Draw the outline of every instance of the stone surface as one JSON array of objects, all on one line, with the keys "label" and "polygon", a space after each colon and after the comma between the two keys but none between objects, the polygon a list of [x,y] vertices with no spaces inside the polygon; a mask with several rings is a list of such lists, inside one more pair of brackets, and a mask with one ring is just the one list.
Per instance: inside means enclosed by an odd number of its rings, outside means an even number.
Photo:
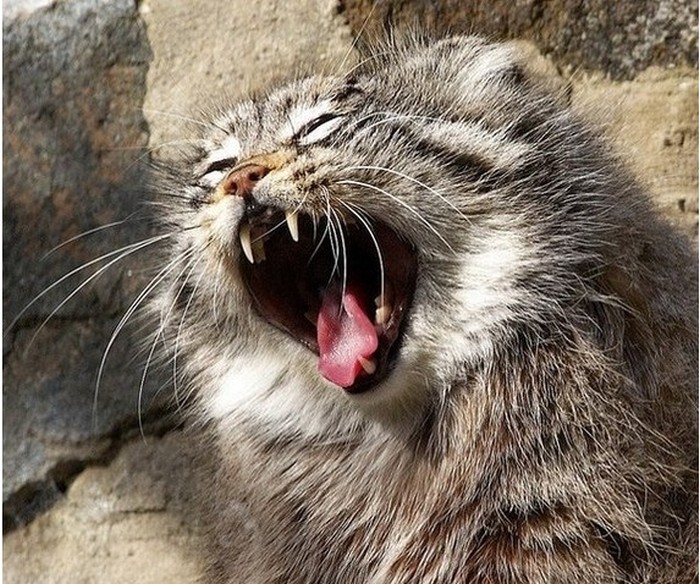
[{"label": "stone surface", "polygon": [[576,77],[572,84],[573,88],[572,97],[574,105],[603,122],[619,153],[631,166],[636,175],[647,185],[656,202],[666,215],[697,243],[698,227],[698,84],[696,71],[687,69],[664,70],[651,67],[633,81],[611,82],[600,75]]},{"label": "stone surface", "polygon": [[[104,460],[125,436],[138,432],[139,424],[148,431],[174,425],[174,419],[162,416],[167,396],[163,393],[154,397],[155,384],[146,383],[144,394],[140,395],[143,366],[136,360],[133,345],[127,334],[118,337],[105,363],[98,392],[96,386],[96,374],[100,369],[104,348],[118,320],[81,319],[76,321],[51,323],[40,332],[37,342],[32,343],[33,329],[23,329],[18,332],[14,351],[5,357],[3,397],[3,520],[5,530],[23,524],[55,500],[71,477],[88,464]],[[47,346],[53,351],[47,355]]]},{"label": "stone surface", "polygon": [[152,148],[183,138],[183,121],[193,118],[195,123],[204,111],[263,88],[274,80],[322,70],[333,71],[340,67],[348,53],[352,36],[338,11],[338,3],[333,0],[307,0],[296,2],[281,2],[277,0],[256,1],[254,5],[242,1],[228,2],[177,0],[143,0],[140,10],[147,27],[154,58],[148,73],[148,90],[143,111],[150,124]]},{"label": "stone surface", "polygon": [[696,0],[638,0],[626,2],[611,2],[607,0],[502,0],[447,0],[408,2],[397,0],[343,0],[353,32],[382,29],[391,23],[458,33],[479,33],[495,39],[522,38],[533,40],[544,54],[552,57],[559,66],[601,71],[615,79],[629,79],[652,65],[671,66],[687,65],[697,67],[698,6]]},{"label": "stone surface", "polygon": [[[32,324],[51,312],[80,279],[75,278],[40,298],[26,312],[21,312],[28,302],[71,269],[147,234],[144,222],[132,221],[128,229],[116,228],[107,230],[108,237],[84,237],[44,259],[44,255],[54,247],[87,230],[124,219],[141,211],[143,194],[138,185],[135,162],[147,143],[148,131],[140,110],[145,92],[145,76],[151,56],[144,28],[130,0],[73,0],[4,19],[4,94],[3,159],[4,276],[11,285],[2,287],[6,323],[21,314],[20,326]],[[88,317],[123,311],[127,289],[137,286],[132,271],[137,264],[127,260],[85,289],[59,315]]]},{"label": "stone surface", "polygon": [[[143,194],[138,181],[138,160],[147,143],[148,129],[141,112],[147,70],[151,55],[145,28],[130,0],[75,0],[47,4],[39,2],[13,2],[4,16],[3,235],[4,378],[3,399],[3,517],[6,530],[28,519],[58,496],[63,482],[90,460],[99,459],[112,446],[113,438],[137,426],[140,367],[131,365],[137,355],[118,341],[107,360],[94,420],[92,416],[97,374],[101,359],[119,317],[150,276],[143,269],[143,258],[126,257],[79,290],[79,284],[107,262],[90,263],[93,259],[148,236],[151,229],[143,219]],[[127,222],[71,242],[80,233],[131,217]],[[142,404],[151,405],[158,382],[145,385]],[[88,268],[52,288],[62,277],[83,264]],[[47,256],[48,251],[64,242],[69,243]],[[56,310],[46,327],[40,326]]]},{"label": "stone surface", "polygon": [[145,442],[139,438],[125,444],[118,456],[108,467],[95,466],[86,470],[75,480],[59,503],[24,529],[5,535],[3,549],[3,578],[9,584],[68,584],[105,582],[174,583],[195,583],[201,570],[196,550],[202,539],[203,527],[197,517],[193,491],[199,480],[193,469],[197,468],[186,436],[178,431],[160,439],[150,437]]},{"label": "stone surface", "polygon": [[[147,222],[138,219],[73,242],[40,261],[46,251],[80,232],[142,212],[138,159],[184,136],[183,123],[214,103],[260,89],[274,78],[293,76],[318,67],[332,71],[346,67],[355,56],[344,62],[352,41],[346,18],[357,33],[370,9],[364,0],[306,0],[292,4],[271,0],[256,2],[204,0],[13,0],[4,6],[4,302],[5,328],[28,301],[75,266],[153,233]],[[122,333],[111,350],[94,410],[96,376],[109,338],[127,306],[153,273],[142,270],[146,261],[140,256],[111,267],[99,281],[79,293],[33,338],[44,319],[77,285],[59,286],[31,306],[5,336],[3,406],[4,576],[7,582],[194,582],[201,571],[199,549],[203,530],[191,498],[201,480],[188,441],[165,404],[173,392],[167,376],[149,373],[143,396],[139,396],[145,355],[133,352],[141,333]],[[575,106],[602,120],[620,152],[647,183],[666,215],[697,239],[697,134],[696,7],[688,0],[613,4],[597,0],[458,2],[432,2],[377,1],[368,26],[371,30],[389,16],[402,23],[420,17],[438,29],[481,31],[495,36],[530,40],[554,61],[543,66],[563,73]],[[146,439],[139,438],[139,402]]]}]

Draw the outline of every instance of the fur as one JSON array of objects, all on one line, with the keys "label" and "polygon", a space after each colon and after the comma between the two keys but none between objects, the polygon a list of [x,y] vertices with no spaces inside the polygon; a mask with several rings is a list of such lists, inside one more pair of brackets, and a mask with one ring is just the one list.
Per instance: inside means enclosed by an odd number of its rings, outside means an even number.
[{"label": "fur", "polygon": [[[153,306],[192,401],[191,416],[209,438],[203,445],[215,451],[217,471],[206,491],[212,525],[211,582],[440,584],[453,583],[688,583],[696,580],[696,469],[697,307],[695,261],[688,244],[656,215],[643,190],[590,127],[537,81],[512,47],[466,36],[431,42],[421,39],[387,41],[348,73],[300,79],[214,113],[192,151],[159,172],[166,203],[162,228],[172,231],[169,262]],[[285,162],[259,182],[253,194],[260,204],[346,218],[352,211],[388,226],[414,247],[418,268],[415,291],[393,372],[370,391],[352,396],[318,374],[317,355],[258,316],[240,275],[241,248],[236,234],[244,213],[242,199],[213,195],[226,170],[213,165],[231,156],[231,164],[268,152],[284,152]],[[295,140],[304,127],[324,114],[336,117]]]}]

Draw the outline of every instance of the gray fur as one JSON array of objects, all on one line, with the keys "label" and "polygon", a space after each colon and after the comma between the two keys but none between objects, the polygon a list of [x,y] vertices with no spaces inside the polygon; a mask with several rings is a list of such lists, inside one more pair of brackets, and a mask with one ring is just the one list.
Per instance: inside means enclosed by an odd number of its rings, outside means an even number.
[{"label": "gray fur", "polygon": [[[191,415],[211,441],[219,467],[207,491],[212,518],[211,574],[212,582],[373,583],[691,583],[696,577],[695,421],[697,377],[696,264],[687,243],[658,218],[642,190],[587,124],[570,111],[559,96],[547,94],[510,47],[461,36],[439,41],[390,41],[347,75],[313,77],[293,82],[212,115],[210,128],[176,166],[163,170],[161,188],[167,195],[163,226],[174,233],[169,259],[181,257],[164,276],[153,307],[192,402]],[[239,273],[241,253],[236,234],[243,211],[241,201],[212,202],[214,188],[201,182],[206,160],[231,135],[241,144],[237,160],[289,148],[293,159],[260,182],[254,193],[260,203],[322,215],[330,208],[347,218],[351,209],[389,226],[414,247],[419,265],[416,288],[395,370],[380,385],[361,395],[350,396],[318,375],[316,355],[257,316]],[[296,111],[325,100],[345,116],[342,125],[323,140],[306,146],[279,142]],[[248,525],[240,521],[241,509],[251,516]]]}]

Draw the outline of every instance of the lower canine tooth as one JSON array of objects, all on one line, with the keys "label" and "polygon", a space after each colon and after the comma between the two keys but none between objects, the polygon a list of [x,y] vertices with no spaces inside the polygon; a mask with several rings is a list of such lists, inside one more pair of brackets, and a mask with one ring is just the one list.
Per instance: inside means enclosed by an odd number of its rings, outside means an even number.
[{"label": "lower canine tooth", "polygon": [[290,211],[286,211],[286,222],[292,238],[295,242],[299,242],[298,216],[296,212]]},{"label": "lower canine tooth", "polygon": [[362,367],[365,372],[369,375],[371,375],[376,372],[376,367],[377,369],[376,362],[372,359],[367,359],[361,356],[358,356],[358,361]]},{"label": "lower canine tooth", "polygon": [[383,285],[382,294],[379,295],[374,299],[375,305],[378,308],[382,307],[382,305],[389,304],[393,301],[393,289],[389,281],[385,281]]},{"label": "lower canine tooth", "polygon": [[378,324],[386,324],[391,316],[392,307],[386,304],[376,309],[375,314],[375,322]]},{"label": "lower canine tooth", "polygon": [[249,223],[243,223],[240,228],[239,233],[239,237],[241,245],[243,251],[245,256],[251,264],[255,263],[251,242],[251,227]]}]

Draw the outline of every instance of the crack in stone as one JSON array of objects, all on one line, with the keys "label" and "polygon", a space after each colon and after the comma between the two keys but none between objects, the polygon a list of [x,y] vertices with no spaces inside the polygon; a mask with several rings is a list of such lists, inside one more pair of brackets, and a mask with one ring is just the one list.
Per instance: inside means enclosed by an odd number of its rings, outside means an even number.
[{"label": "crack in stone", "polygon": [[[109,466],[119,454],[124,446],[136,436],[161,438],[170,432],[180,429],[181,424],[167,407],[151,412],[139,425],[138,420],[128,420],[102,439],[106,444],[99,455],[83,458],[67,458],[58,462],[48,471],[45,479],[26,483],[8,497],[3,503],[3,536],[17,529],[28,525],[41,515],[47,512],[57,503],[63,499],[73,481],[88,468],[98,466]],[[98,448],[101,440],[94,441]]]}]

